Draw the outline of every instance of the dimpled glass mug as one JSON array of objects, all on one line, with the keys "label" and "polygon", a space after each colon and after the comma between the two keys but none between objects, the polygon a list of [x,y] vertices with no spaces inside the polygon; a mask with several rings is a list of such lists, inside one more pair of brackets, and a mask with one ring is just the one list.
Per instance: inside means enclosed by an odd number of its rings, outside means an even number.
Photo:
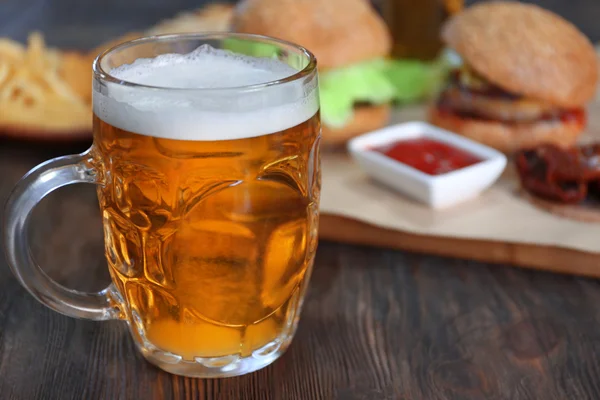
[{"label": "dimpled glass mug", "polygon": [[[318,208],[320,193],[320,126],[316,60],[307,50],[289,43],[261,36],[226,33],[171,35],[143,38],[124,43],[105,52],[95,60],[93,84],[94,135],[92,148],[81,154],[57,158],[37,166],[19,182],[6,203],[5,245],[10,267],[22,285],[43,304],[65,315],[95,320],[124,319],[137,346],[146,359],[168,372],[197,377],[235,376],[257,370],[276,360],[288,348],[296,329],[317,246]],[[51,280],[34,261],[29,251],[28,224],[33,207],[46,195],[61,186],[79,182],[96,183],[103,223],[105,248],[112,284],[98,294],[72,291]]]}]

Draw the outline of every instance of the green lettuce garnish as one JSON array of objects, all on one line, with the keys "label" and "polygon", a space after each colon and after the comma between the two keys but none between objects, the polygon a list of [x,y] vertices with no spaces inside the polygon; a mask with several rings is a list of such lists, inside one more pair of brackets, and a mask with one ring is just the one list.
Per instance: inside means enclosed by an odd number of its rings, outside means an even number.
[{"label": "green lettuce garnish", "polygon": [[438,58],[430,62],[426,62],[408,59],[402,60],[389,60],[386,72],[386,76],[394,85],[396,89],[395,101],[402,103],[412,102],[426,99],[436,94],[442,88],[450,70],[457,64],[456,55],[448,50],[441,52]]},{"label": "green lettuce garnish", "polygon": [[[281,49],[278,45],[262,42],[252,41],[248,39],[236,38],[227,38],[222,40],[222,48],[231,51],[235,53],[242,54],[254,57],[265,58],[279,58],[281,55]],[[288,53],[285,55],[287,64],[298,70],[303,69],[307,64],[306,58],[300,54]]]},{"label": "green lettuce garnish", "polygon": [[400,103],[406,103],[424,99],[437,87],[438,75],[438,70],[435,65],[413,60],[389,60],[386,72],[386,76],[395,88],[395,96],[394,100]]},{"label": "green lettuce garnish", "polygon": [[376,59],[320,73],[319,82],[321,109],[321,116],[323,123],[334,128],[343,126],[352,116],[353,107],[356,102],[368,102],[374,104],[382,104],[392,101],[395,96],[395,88],[392,82],[386,77],[387,61],[383,59]]},{"label": "green lettuce garnish", "polygon": [[445,63],[437,60],[429,63],[415,60],[390,60],[381,58],[370,61],[352,65],[320,74],[320,85],[321,117],[324,124],[333,127],[342,127],[352,118],[353,108],[356,103],[365,102],[376,105],[392,102],[403,104],[424,100],[435,92],[444,80],[447,68]]},{"label": "green lettuce garnish", "polygon": [[[402,104],[421,101],[435,94],[440,88],[452,63],[448,55],[443,52],[438,59],[431,62],[426,62],[415,60],[399,60],[379,58],[319,73],[319,81],[321,112],[321,117],[323,124],[333,128],[342,127],[352,118],[354,107],[357,103],[367,103],[378,105],[392,102]],[[239,53],[256,57],[280,58],[278,45],[257,42],[239,38],[228,38],[223,41],[223,48]],[[306,66],[306,60],[300,55],[286,60],[289,65],[299,70]],[[292,57],[292,53],[285,56]]]}]

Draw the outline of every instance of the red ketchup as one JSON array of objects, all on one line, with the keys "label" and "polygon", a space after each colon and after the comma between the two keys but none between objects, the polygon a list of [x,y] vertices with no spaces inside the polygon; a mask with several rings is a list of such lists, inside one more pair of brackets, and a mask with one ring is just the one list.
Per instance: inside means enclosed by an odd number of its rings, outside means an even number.
[{"label": "red ketchup", "polygon": [[579,109],[564,110],[560,116],[561,121],[565,123],[576,123],[580,125],[585,125],[586,121],[586,111],[582,108],[577,108]]},{"label": "red ketchup", "polygon": [[417,138],[398,141],[375,148],[373,150],[402,163],[412,167],[420,171],[430,175],[439,175],[470,166],[482,161],[483,160],[468,152],[450,145],[427,138]]}]

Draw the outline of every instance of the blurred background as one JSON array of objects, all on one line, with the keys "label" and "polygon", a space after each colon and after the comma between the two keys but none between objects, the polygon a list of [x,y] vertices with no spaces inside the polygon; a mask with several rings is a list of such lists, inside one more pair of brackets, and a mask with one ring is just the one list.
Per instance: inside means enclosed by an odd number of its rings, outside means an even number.
[{"label": "blurred background", "polygon": [[[198,8],[209,2],[205,0],[108,0],[97,2],[87,0],[0,0],[0,36],[7,36],[23,42],[32,29],[38,29],[44,34],[49,45],[75,49],[88,49],[99,44],[108,39],[132,30],[145,28],[182,11]],[[594,42],[600,41],[600,0],[537,0],[532,2],[558,13],[577,25]],[[442,13],[440,4],[446,0],[372,0],[373,5],[389,20],[400,21],[407,9],[421,9],[423,13],[433,14],[426,9],[438,9]],[[420,29],[427,30],[427,21],[419,21]],[[465,5],[475,4],[479,0],[466,0]],[[222,0],[223,3],[234,3],[235,1]]]}]

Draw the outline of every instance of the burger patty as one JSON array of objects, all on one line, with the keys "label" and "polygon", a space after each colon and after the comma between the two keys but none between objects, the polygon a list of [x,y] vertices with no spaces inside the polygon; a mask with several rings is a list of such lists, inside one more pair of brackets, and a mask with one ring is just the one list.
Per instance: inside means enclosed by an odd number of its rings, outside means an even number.
[{"label": "burger patty", "polygon": [[467,65],[463,65],[450,73],[448,85],[445,90],[441,93],[438,105],[443,109],[467,116],[507,123],[524,123],[559,118],[565,110],[543,101],[527,98],[521,95],[509,92],[487,80],[475,72]]},{"label": "burger patty", "polygon": [[451,84],[440,96],[440,105],[451,109],[460,113],[470,114],[484,118],[504,122],[532,122],[547,118],[553,115],[560,115],[561,110],[554,106],[543,102],[524,98],[516,98],[512,96],[500,96],[495,93],[487,93],[484,91],[471,90]]},{"label": "burger patty", "polygon": [[509,92],[500,87],[493,84],[475,73],[468,66],[464,65],[459,69],[455,70],[450,73],[448,85],[440,94],[436,105],[438,112],[442,114],[464,120],[478,120],[496,122],[508,125],[527,125],[542,122],[555,122],[559,121],[563,123],[585,125],[587,117],[583,107],[571,109],[561,108],[546,102],[525,97],[521,95]]}]

